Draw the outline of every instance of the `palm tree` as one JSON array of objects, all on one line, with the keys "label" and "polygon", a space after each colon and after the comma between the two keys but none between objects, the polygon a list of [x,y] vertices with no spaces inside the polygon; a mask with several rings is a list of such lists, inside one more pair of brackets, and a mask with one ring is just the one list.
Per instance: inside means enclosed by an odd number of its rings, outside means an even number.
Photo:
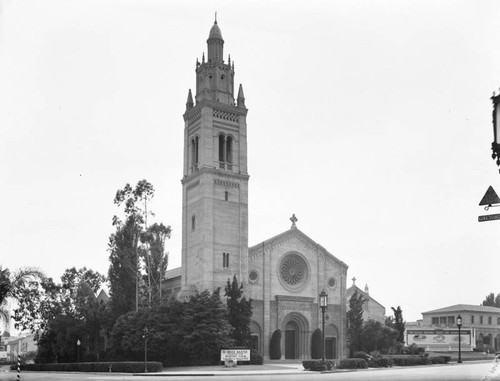
[{"label": "palm tree", "polygon": [[36,268],[30,267],[20,268],[12,274],[8,268],[2,268],[0,265],[0,322],[2,321],[8,323],[10,319],[10,315],[6,305],[9,298],[16,298],[17,291],[24,287],[28,281],[41,279],[45,276],[41,271]]}]

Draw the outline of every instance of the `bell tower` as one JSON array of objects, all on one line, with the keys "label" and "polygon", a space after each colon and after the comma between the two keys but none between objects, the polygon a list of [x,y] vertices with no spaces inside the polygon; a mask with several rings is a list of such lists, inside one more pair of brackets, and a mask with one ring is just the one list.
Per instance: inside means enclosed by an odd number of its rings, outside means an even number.
[{"label": "bell tower", "polygon": [[207,39],[207,57],[203,54],[201,62],[196,61],[196,92],[195,97],[189,89],[184,116],[184,163],[182,185],[183,189],[182,220],[182,288],[178,298],[188,297],[190,293],[207,289],[211,291],[219,287],[223,290],[227,281],[236,275],[239,281],[246,284],[248,269],[248,182],[249,176],[247,170],[247,129],[246,120],[247,110],[242,86],[239,85],[236,101],[234,95],[234,64],[229,56],[226,63],[223,57],[224,41],[216,19]]}]

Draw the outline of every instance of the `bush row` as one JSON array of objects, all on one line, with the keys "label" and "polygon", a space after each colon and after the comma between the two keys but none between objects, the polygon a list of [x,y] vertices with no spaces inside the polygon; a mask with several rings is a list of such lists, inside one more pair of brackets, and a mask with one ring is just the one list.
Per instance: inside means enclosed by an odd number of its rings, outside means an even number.
[{"label": "bush row", "polygon": [[388,356],[391,360],[392,358],[393,365],[398,366],[408,366],[427,365],[432,364],[431,360],[427,357],[426,356],[410,355],[395,355],[393,356]]},{"label": "bush row", "polygon": [[363,369],[368,368],[368,364],[366,360],[359,358],[347,358],[349,359],[344,359],[340,360],[339,365],[336,367],[339,369]]},{"label": "bush row", "polygon": [[384,368],[391,367],[393,366],[393,362],[391,358],[383,357],[379,357],[381,358],[370,358],[368,361],[368,367],[373,368]]},{"label": "bush row", "polygon": [[[40,364],[21,364],[21,370],[34,371],[51,371],[74,372],[109,372],[132,373],[142,373],[145,369],[145,362],[86,362],[84,363],[62,363]],[[147,372],[161,372],[163,368],[162,362],[147,362]],[[17,365],[12,365],[11,367],[12,371],[17,369]]]},{"label": "bush row", "polygon": [[303,367],[307,370],[316,371],[322,371],[331,370],[335,368],[335,361],[333,360],[308,360],[302,362]]}]

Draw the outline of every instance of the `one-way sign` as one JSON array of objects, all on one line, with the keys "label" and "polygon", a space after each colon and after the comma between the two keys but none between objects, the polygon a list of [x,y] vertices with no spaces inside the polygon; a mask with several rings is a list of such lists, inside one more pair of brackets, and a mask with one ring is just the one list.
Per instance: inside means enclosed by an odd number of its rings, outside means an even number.
[{"label": "one-way sign", "polygon": [[481,222],[487,221],[498,220],[500,219],[500,214],[490,214],[492,215],[488,215],[478,216],[478,221]]}]

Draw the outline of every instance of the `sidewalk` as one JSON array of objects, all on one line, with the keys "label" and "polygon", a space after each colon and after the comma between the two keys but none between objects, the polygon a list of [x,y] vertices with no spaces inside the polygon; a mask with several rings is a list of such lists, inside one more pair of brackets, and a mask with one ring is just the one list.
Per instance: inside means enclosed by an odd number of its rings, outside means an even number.
[{"label": "sidewalk", "polygon": [[133,375],[138,375],[159,376],[163,377],[168,376],[230,376],[255,375],[276,375],[297,374],[301,374],[305,372],[301,362],[293,362],[273,363],[268,362],[263,365],[239,365],[233,368],[227,368],[221,365],[209,366],[176,367],[168,368],[164,368],[162,372],[154,373],[138,373]]}]

